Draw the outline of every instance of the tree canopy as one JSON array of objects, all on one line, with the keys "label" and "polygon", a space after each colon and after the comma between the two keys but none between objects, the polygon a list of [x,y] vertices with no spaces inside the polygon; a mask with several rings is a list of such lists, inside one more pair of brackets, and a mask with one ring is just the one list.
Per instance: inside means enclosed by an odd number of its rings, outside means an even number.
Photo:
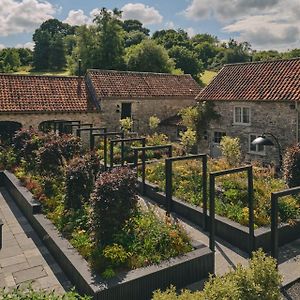
[{"label": "tree canopy", "polygon": [[169,73],[173,71],[175,66],[174,61],[170,59],[168,53],[164,47],[155,43],[155,41],[151,40],[143,40],[140,44],[132,46],[127,50],[126,57],[126,61],[128,70],[137,71],[154,72],[158,72]]}]

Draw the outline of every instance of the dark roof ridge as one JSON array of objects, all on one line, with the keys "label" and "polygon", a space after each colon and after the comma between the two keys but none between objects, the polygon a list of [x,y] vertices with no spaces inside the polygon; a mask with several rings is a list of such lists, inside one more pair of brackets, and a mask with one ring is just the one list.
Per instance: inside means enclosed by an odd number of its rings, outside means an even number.
[{"label": "dark roof ridge", "polygon": [[135,75],[133,74],[139,75],[137,74],[144,75],[151,75],[168,76],[181,76],[192,77],[191,74],[179,74],[163,73],[155,72],[137,71],[119,70],[112,70],[94,69],[88,69],[87,72],[96,72],[101,73],[99,72],[108,73],[116,73],[131,74]]},{"label": "dark roof ridge", "polygon": [[259,64],[270,63],[286,61],[300,60],[300,57],[297,57],[293,58],[286,58],[270,60],[257,61],[247,62],[242,62],[234,63],[224,64],[223,68],[227,66],[244,65]]}]

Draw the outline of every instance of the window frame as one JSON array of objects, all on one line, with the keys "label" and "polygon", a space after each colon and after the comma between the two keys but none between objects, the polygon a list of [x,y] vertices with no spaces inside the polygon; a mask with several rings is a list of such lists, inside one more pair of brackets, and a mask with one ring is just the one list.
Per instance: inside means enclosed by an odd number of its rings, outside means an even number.
[{"label": "window frame", "polygon": [[[246,125],[251,125],[251,108],[248,106],[234,106],[233,113],[233,124],[238,125],[243,125],[248,126]],[[236,122],[236,109],[239,108],[241,109],[241,122]],[[244,122],[244,112],[243,114],[244,109],[248,109],[249,111],[249,122]]]},{"label": "window frame", "polygon": [[[224,136],[228,136],[227,135],[226,131],[216,130],[214,131],[213,132],[213,141],[212,141],[214,144],[218,144],[219,145],[221,141],[221,140]],[[215,140],[216,136],[215,137],[216,133],[223,134],[221,137],[217,137],[220,138],[220,142],[216,142]]]},{"label": "window frame", "polygon": [[258,151],[258,149],[259,145],[252,145],[255,146],[256,150],[251,150],[251,142],[255,139],[251,140],[251,136],[255,136],[256,139],[257,137],[261,136],[261,134],[253,133],[249,133],[248,140],[248,153],[257,155],[264,156],[266,155],[266,148],[265,146],[261,146],[263,147],[263,151]]}]

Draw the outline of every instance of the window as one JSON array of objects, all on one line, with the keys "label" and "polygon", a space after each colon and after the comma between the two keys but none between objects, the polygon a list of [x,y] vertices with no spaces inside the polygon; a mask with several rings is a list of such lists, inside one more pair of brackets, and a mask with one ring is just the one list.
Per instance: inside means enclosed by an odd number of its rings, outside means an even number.
[{"label": "window", "polygon": [[250,108],[248,107],[234,107],[234,123],[237,124],[250,124]]},{"label": "window", "polygon": [[214,134],[213,142],[219,144],[221,141],[222,137],[226,136],[226,133],[224,132],[215,131]]},{"label": "window", "polygon": [[253,146],[252,141],[261,135],[255,134],[250,134],[249,137],[249,152],[251,153],[265,155],[265,147],[262,145],[254,145]]},{"label": "window", "polygon": [[132,114],[131,116],[132,112],[131,103],[122,103],[121,106],[121,119],[130,118],[131,118]]}]

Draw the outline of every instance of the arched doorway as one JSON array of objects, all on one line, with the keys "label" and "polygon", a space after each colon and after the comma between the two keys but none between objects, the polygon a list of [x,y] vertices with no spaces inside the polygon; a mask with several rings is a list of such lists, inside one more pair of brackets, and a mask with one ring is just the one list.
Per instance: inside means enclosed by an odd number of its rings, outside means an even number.
[{"label": "arched doorway", "polygon": [[11,143],[12,141],[12,139],[16,132],[21,129],[22,125],[21,123],[12,121],[0,121],[0,139],[2,144],[5,143]]},{"label": "arched doorway", "polygon": [[72,133],[72,128],[69,126],[66,125],[70,123],[70,121],[62,120],[49,120],[47,121],[41,122],[39,125],[39,130],[46,133],[52,131],[54,131],[60,133]]}]

